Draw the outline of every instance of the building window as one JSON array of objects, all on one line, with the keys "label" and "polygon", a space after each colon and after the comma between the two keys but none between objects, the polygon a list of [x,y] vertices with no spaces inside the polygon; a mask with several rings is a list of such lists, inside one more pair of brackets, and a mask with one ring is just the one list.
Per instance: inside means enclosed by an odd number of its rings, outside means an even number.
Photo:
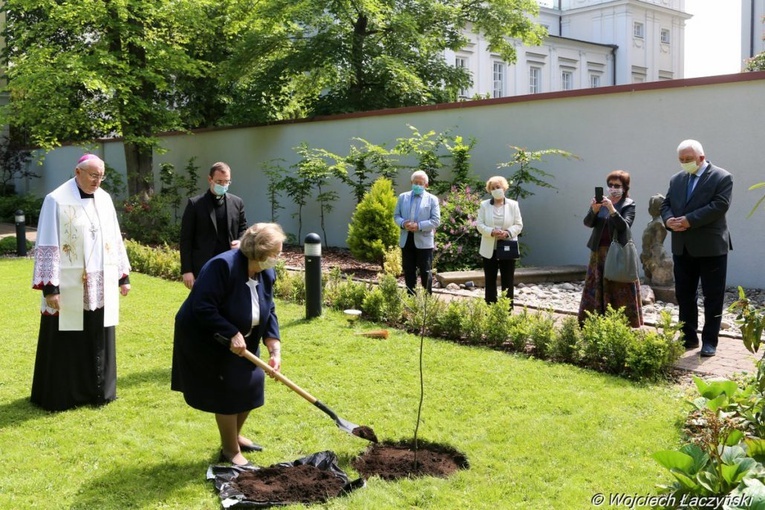
[{"label": "building window", "polygon": [[648,81],[648,69],[645,67],[632,65],[632,83],[643,83]]},{"label": "building window", "polygon": [[529,72],[529,92],[533,94],[541,92],[541,69],[538,67],[530,67]]},{"label": "building window", "polygon": [[[465,57],[456,56],[455,59],[455,67],[458,68],[464,69],[468,67],[468,59]],[[465,99],[469,97],[469,89],[460,89],[458,93],[459,97]]]},{"label": "building window", "polygon": [[570,71],[562,71],[561,76],[561,90],[573,90],[573,73]]},{"label": "building window", "polygon": [[668,29],[661,29],[661,43],[666,44],[670,44],[670,30]]},{"label": "building window", "polygon": [[497,98],[504,96],[505,86],[505,66],[503,62],[493,62],[493,84],[492,97]]},{"label": "building window", "polygon": [[600,75],[596,74],[591,74],[590,77],[590,84],[591,88],[596,88],[601,86],[601,79]]},{"label": "building window", "polygon": [[643,39],[644,37],[644,24],[639,22],[634,22],[633,27],[633,36],[636,38]]}]

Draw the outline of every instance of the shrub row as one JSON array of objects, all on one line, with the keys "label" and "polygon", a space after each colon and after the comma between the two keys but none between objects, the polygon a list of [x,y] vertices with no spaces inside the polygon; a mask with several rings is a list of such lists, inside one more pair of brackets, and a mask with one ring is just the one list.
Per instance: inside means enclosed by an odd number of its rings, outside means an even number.
[{"label": "shrub row", "polygon": [[[532,312],[524,308],[519,313],[511,314],[509,299],[501,298],[491,306],[480,299],[456,299],[449,301],[425,293],[409,296],[398,284],[396,277],[387,272],[380,276],[377,285],[353,280],[350,276],[343,276],[338,268],[323,275],[323,298],[326,306],[337,310],[360,309],[365,319],[429,336],[516,352],[550,360],[569,363],[633,379],[657,380],[667,375],[684,350],[677,338],[677,329],[668,313],[663,313],[657,330],[632,329],[623,311],[609,309],[605,315],[590,315],[581,327],[574,317],[567,317],[557,324],[551,311]],[[131,264],[135,271],[175,281],[180,280],[180,258],[177,250],[169,247],[147,247],[127,239],[126,246]],[[305,298],[304,274],[288,272],[281,261],[277,266],[276,297],[301,304]]]},{"label": "shrub row", "polygon": [[[609,308],[605,315],[590,315],[581,327],[575,317],[567,317],[557,324],[551,311],[532,312],[525,308],[513,315],[510,311],[510,301],[505,297],[490,305],[481,299],[454,299],[450,301],[423,293],[410,297],[391,274],[381,275],[377,285],[356,281],[334,269],[324,280],[324,304],[336,310],[361,309],[364,318],[424,335],[517,352],[543,359],[569,363],[628,378],[644,380],[656,380],[667,376],[685,349],[677,338],[679,326],[673,324],[669,313],[662,313],[657,330],[632,329],[623,311]],[[298,300],[304,295],[303,274],[280,270],[275,294],[283,299]]]},{"label": "shrub row", "polygon": [[127,254],[133,270],[142,273],[173,281],[178,281],[182,280],[180,268],[180,258],[179,251],[166,245],[150,247],[141,244],[128,238],[125,242]]}]

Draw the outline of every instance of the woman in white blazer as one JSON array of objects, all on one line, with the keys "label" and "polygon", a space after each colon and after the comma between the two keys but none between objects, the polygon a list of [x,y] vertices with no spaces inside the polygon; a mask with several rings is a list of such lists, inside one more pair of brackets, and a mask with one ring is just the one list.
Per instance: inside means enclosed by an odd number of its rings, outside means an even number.
[{"label": "woman in white blazer", "polygon": [[487,303],[497,302],[497,273],[500,272],[502,290],[512,301],[514,296],[514,275],[516,259],[497,260],[496,244],[498,239],[517,239],[523,227],[522,219],[518,203],[505,197],[506,192],[509,187],[508,181],[503,176],[493,176],[486,182],[486,190],[492,195],[492,199],[482,201],[478,214],[476,226],[482,237],[479,253],[482,257],[485,282],[485,299]]}]

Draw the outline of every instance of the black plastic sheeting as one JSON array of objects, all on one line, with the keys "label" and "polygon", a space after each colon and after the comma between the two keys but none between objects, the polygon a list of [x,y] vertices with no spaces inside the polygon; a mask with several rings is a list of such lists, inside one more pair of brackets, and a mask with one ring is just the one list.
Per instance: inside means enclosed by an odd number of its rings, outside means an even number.
[{"label": "black plastic sheeting", "polygon": [[[255,508],[264,508],[274,506],[284,506],[295,503],[279,502],[268,502],[247,500],[246,496],[233,486],[232,482],[244,471],[262,469],[256,466],[246,467],[240,467],[228,465],[211,465],[207,472],[207,480],[214,480],[214,485],[220,496],[222,507],[226,509]],[[294,461],[275,464],[269,467],[291,467],[301,465],[310,465],[322,470],[328,471],[338,478],[342,479],[344,483],[341,493],[342,495],[365,486],[365,480],[361,478],[351,481],[344,471],[338,466],[336,454],[330,450],[312,454]]]}]

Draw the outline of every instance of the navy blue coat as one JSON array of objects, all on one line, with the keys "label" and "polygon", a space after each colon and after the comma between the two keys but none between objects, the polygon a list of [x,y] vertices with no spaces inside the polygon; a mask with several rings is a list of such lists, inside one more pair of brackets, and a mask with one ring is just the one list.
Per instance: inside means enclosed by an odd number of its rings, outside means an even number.
[{"label": "navy blue coat", "polygon": [[[264,372],[246,359],[235,354],[212,337],[217,332],[229,339],[239,332],[246,336],[250,331],[252,320],[252,304],[248,271],[248,260],[237,248],[218,255],[204,265],[189,295],[176,314],[171,389],[183,392],[186,402],[195,409],[220,414],[236,414],[262,406],[264,402]],[[260,323],[246,339],[247,349],[259,356],[259,343],[265,338],[279,338],[279,328],[273,300],[274,271],[269,269],[256,274],[260,313]]]}]

